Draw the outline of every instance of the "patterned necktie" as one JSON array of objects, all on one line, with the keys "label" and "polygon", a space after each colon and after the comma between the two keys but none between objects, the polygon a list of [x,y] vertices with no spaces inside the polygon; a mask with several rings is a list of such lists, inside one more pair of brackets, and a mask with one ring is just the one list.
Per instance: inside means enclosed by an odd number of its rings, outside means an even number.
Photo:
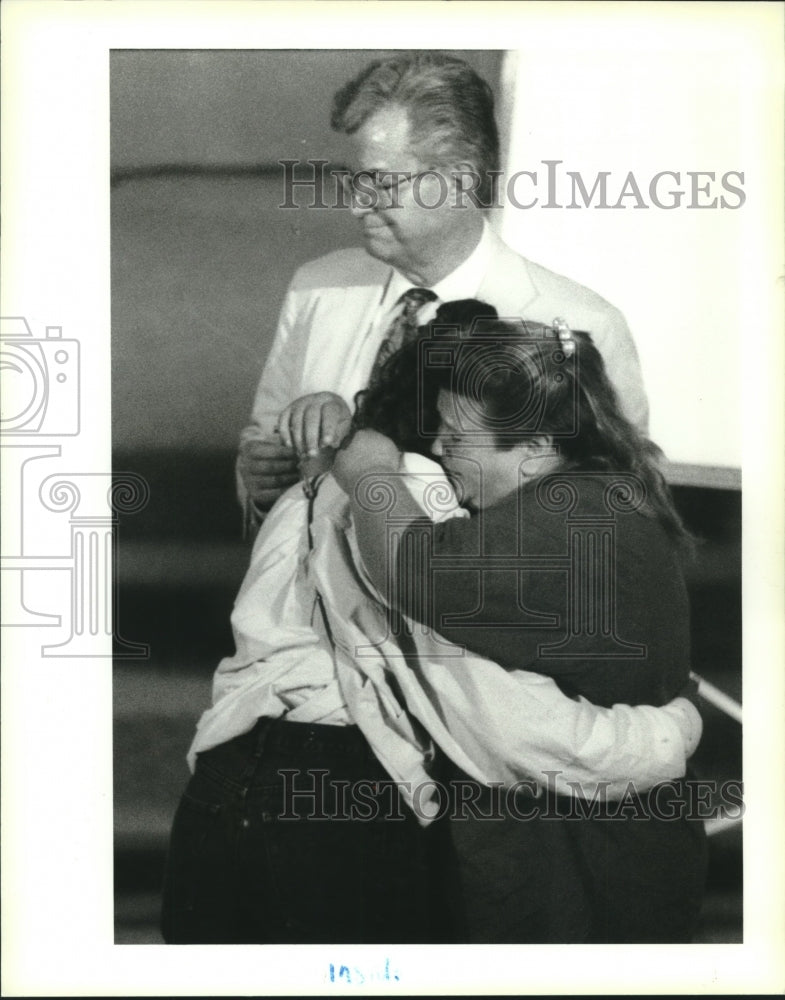
[{"label": "patterned necktie", "polygon": [[404,307],[394,319],[381,342],[370,375],[369,384],[376,383],[380,371],[387,359],[400,348],[415,338],[418,329],[417,316],[420,309],[425,303],[434,301],[439,297],[429,289],[418,287],[414,287],[409,289],[400,296],[396,304]]}]

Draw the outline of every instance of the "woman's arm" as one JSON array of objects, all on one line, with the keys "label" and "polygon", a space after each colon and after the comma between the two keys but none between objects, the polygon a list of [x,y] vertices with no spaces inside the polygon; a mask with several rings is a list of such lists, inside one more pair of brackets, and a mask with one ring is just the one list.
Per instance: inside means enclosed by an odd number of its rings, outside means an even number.
[{"label": "woman's arm", "polygon": [[408,530],[420,520],[428,527],[431,522],[424,517],[423,510],[406,487],[403,474],[400,470],[401,454],[390,438],[371,430],[359,430],[347,446],[336,453],[332,474],[349,498],[358,543],[365,567],[375,587],[391,606],[399,608],[400,592],[396,577],[401,532]]}]

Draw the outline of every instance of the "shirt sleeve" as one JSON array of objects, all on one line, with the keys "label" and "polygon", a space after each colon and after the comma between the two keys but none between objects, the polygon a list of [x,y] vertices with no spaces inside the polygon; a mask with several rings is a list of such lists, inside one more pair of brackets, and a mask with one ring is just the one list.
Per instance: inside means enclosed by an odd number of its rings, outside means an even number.
[{"label": "shirt sleeve", "polygon": [[[240,432],[240,444],[248,440],[265,440],[274,433],[278,417],[285,406],[298,396],[299,373],[297,367],[297,360],[302,357],[303,346],[296,343],[303,337],[297,319],[297,306],[298,294],[295,289],[296,275],[285,296],[272,346],[256,389],[251,415],[251,422]],[[235,477],[237,497],[244,514],[244,527],[250,535],[263,517],[250,500],[239,470],[239,458],[235,466]]]},{"label": "shirt sleeve", "polygon": [[297,304],[300,293],[295,288],[296,277],[287,291],[281,311],[274,339],[257,387],[251,413],[251,422],[242,433],[244,437],[267,437],[272,433],[281,410],[297,397],[300,378],[299,362],[303,355],[304,344],[300,343],[303,338],[302,324],[298,324],[298,311]]}]

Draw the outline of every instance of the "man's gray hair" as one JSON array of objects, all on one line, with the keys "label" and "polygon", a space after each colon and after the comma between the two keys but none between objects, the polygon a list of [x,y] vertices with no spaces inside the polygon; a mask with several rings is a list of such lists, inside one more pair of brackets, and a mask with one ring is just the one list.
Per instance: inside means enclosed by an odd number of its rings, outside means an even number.
[{"label": "man's gray hair", "polygon": [[493,199],[493,179],[487,172],[498,169],[499,142],[494,113],[494,97],[490,86],[464,60],[441,52],[418,51],[399,54],[387,59],[373,61],[334,95],[331,119],[332,129],[352,135],[370,116],[384,106],[397,105],[408,111],[414,153],[428,166],[447,168],[466,162],[481,176],[477,194],[482,204],[491,204]]}]

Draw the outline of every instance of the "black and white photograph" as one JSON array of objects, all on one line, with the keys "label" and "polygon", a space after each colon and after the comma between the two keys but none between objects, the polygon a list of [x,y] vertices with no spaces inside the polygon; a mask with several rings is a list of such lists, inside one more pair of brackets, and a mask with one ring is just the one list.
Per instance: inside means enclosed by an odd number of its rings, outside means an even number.
[{"label": "black and white photograph", "polygon": [[[782,58],[780,4],[296,3],[41,4],[36,18],[12,0],[5,10],[4,133],[21,145],[4,158],[2,348],[4,734],[5,908],[8,994],[204,994],[766,992],[783,988],[782,783]],[[43,795],[33,772],[56,777]]]}]

